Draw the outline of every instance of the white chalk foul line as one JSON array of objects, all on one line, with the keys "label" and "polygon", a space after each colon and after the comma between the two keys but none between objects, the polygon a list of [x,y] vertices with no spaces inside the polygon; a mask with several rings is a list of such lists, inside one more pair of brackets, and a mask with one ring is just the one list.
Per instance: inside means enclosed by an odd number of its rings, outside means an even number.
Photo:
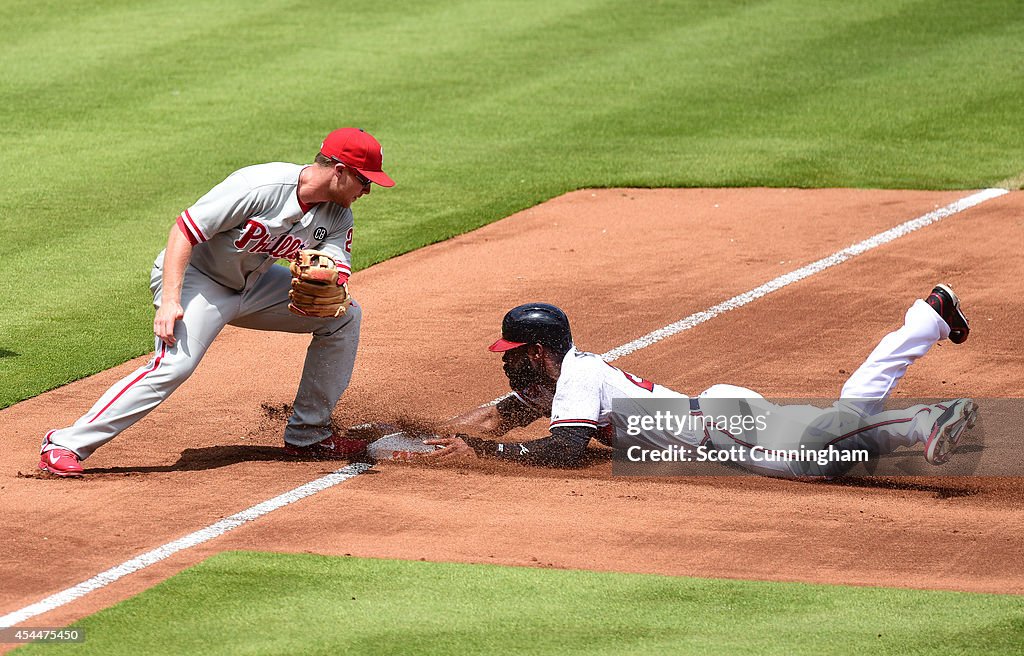
[{"label": "white chalk foul line", "polygon": [[89,593],[102,588],[130,574],[145,568],[169,557],[174,554],[211,540],[273,511],[346,481],[366,471],[371,465],[363,463],[353,463],[334,472],[221,520],[207,527],[138,556],[76,585],[19,610],[0,617],[0,628],[8,628],[73,601]]},{"label": "white chalk foul line", "polygon": [[[136,557],[74,586],[0,618],[0,628],[8,628],[55,609],[181,551],[209,541],[275,510],[334,486],[361,474],[371,467],[367,463],[354,463],[304,485],[217,522],[207,527]],[[602,354],[603,359],[610,362],[701,324],[723,313],[740,307],[768,294],[947,217],[1009,192],[1004,189],[993,188],[984,190],[874,236],[822,259],[779,277],[752,290],[734,297],[707,310],[693,314],[683,319]]]},{"label": "white chalk foul line", "polygon": [[739,308],[759,298],[832,267],[912,232],[989,200],[1008,193],[1007,189],[993,188],[984,190],[917,218],[906,222],[812,263],[778,277],[756,288],[729,299],[709,309],[695,313],[681,320],[652,332],[628,343],[612,349],[600,356],[609,363],[683,331],[690,329],[726,312]]}]

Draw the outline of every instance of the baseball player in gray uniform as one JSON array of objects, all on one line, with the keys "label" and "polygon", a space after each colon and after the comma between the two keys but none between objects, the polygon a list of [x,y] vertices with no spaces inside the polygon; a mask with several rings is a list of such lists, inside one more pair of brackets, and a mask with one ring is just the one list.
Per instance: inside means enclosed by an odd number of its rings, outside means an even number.
[{"label": "baseball player in gray uniform", "polygon": [[[837,452],[860,450],[874,456],[922,443],[927,462],[940,465],[948,460],[964,430],[973,427],[978,411],[972,399],[958,399],[935,405],[917,405],[907,409],[884,411],[884,403],[911,364],[943,338],[959,344],[966,340],[970,329],[953,289],[940,283],[925,300],[916,300],[907,312],[902,326],[885,337],[844,385],[840,399],[830,408],[772,404],[752,390],[730,385],[714,385],[695,399],[622,371],[601,360],[600,356],[575,349],[567,317],[558,307],[536,302],[514,308],[503,317],[502,336],[489,350],[503,353],[504,369],[514,393],[498,403],[473,410],[449,422],[450,430],[498,436],[548,415],[550,435],[532,442],[500,443],[460,434],[425,441],[443,448],[417,457],[437,461],[482,455],[537,465],[568,466],[580,465],[591,437],[608,444],[628,429],[621,418],[646,414],[645,400],[674,399],[688,407],[688,414],[699,420],[682,425],[653,427],[633,434],[635,442],[651,449],[685,449],[695,452],[728,452],[726,459],[761,474],[780,477],[841,475],[853,464],[838,457],[824,462],[800,459],[779,446],[795,437],[803,449]],[[700,420],[705,415],[721,418],[762,418],[763,423],[725,425]]]},{"label": "baseball player in gray uniform", "polygon": [[70,426],[45,433],[38,468],[59,476],[80,476],[83,472],[81,461],[154,409],[190,376],[217,335],[228,324],[252,329],[312,334],[292,413],[284,433],[285,449],[289,454],[321,459],[346,458],[365,446],[331,433],[330,414],[349,383],[358,347],[361,308],[354,302],[338,317],[301,316],[288,310],[292,276],[287,268],[275,265],[278,259],[291,259],[302,249],[317,249],[332,258],[338,270],[338,285],[346,283],[351,270],[353,231],[352,204],[376,185],[391,187],[395,183],[382,169],[382,150],[378,140],[363,130],[345,127],[327,135],[313,164],[270,163],[238,169],[180,215],[152,269],[150,285],[156,310],[153,327],[156,347],[152,360],[111,387],[80,419]]}]

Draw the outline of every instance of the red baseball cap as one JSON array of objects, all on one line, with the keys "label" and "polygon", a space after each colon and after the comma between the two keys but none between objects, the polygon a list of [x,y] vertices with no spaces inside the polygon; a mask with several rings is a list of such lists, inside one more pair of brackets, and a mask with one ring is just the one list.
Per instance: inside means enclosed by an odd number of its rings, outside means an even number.
[{"label": "red baseball cap", "polygon": [[330,133],[324,140],[319,152],[326,157],[340,162],[353,168],[370,181],[383,187],[392,187],[396,182],[382,170],[382,149],[380,144],[373,136],[361,129],[353,128],[341,128]]}]

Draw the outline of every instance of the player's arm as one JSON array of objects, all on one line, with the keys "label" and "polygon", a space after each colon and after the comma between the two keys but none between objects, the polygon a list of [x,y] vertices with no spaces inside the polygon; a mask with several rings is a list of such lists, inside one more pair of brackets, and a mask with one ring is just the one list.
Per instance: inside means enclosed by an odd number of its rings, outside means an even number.
[{"label": "player's arm", "polygon": [[338,221],[336,221],[328,235],[318,244],[311,244],[309,248],[326,253],[332,257],[339,272],[339,283],[346,284],[351,275],[352,244],[354,229],[353,218],[351,212],[346,210]]},{"label": "player's arm", "polygon": [[510,396],[493,405],[482,406],[461,415],[447,422],[444,427],[454,433],[471,433],[501,436],[518,427],[527,426],[543,416],[540,412],[528,406],[516,396]]},{"label": "player's arm", "polygon": [[[154,334],[170,347],[176,343],[173,333],[175,323],[184,316],[181,304],[181,288],[185,271],[195,246],[208,242],[214,235],[245,225],[250,218],[258,216],[267,202],[257,194],[241,172],[235,172],[213,188],[178,216],[175,226],[171,228],[162,268],[161,303],[154,318]],[[258,231],[255,225],[251,231],[243,235],[241,239],[252,239],[257,237]]]},{"label": "player's arm", "polygon": [[550,436],[529,442],[502,443],[485,440],[467,435],[458,435],[448,438],[438,438],[424,442],[444,447],[438,451],[421,455],[421,459],[441,461],[463,459],[469,457],[488,457],[525,464],[553,467],[574,467],[582,464],[589,441],[596,433],[596,428],[588,426],[560,426],[552,429]]},{"label": "player's arm", "polygon": [[162,272],[161,301],[154,318],[154,334],[168,346],[174,346],[176,340],[173,335],[175,323],[184,316],[181,304],[181,292],[184,273],[190,259],[193,247],[190,241],[177,225],[171,228],[163,261]]},{"label": "player's arm", "polygon": [[[154,334],[169,347],[176,343],[173,334],[175,323],[184,316],[181,301],[181,289],[185,271],[195,247],[207,242],[216,234],[244,225],[249,218],[258,215],[262,203],[241,172],[235,172],[213,188],[177,217],[175,226],[171,228],[162,268],[161,303],[154,318]],[[251,234],[242,236],[243,240],[256,237],[255,227]]]},{"label": "player's arm", "polygon": [[505,443],[487,442],[482,440],[470,445],[478,455],[527,464],[554,467],[573,467],[582,464],[589,441],[596,433],[596,428],[588,426],[561,426],[551,429],[551,434],[544,438],[527,442]]}]

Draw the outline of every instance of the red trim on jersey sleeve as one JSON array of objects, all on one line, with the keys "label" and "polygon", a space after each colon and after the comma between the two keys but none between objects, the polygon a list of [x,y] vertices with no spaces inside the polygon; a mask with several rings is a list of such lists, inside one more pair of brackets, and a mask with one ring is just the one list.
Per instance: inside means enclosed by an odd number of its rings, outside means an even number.
[{"label": "red trim on jersey sleeve", "polygon": [[178,218],[177,223],[180,229],[193,246],[208,241],[208,239],[196,222],[190,215],[187,209]]},{"label": "red trim on jersey sleeve", "polygon": [[185,223],[183,215],[179,215],[176,222],[177,226],[182,233],[186,238],[192,246],[196,246],[199,242],[193,235],[187,227]]},{"label": "red trim on jersey sleeve", "polygon": [[338,286],[342,285],[347,282],[351,275],[351,267],[338,259],[332,258],[333,261],[339,273]]},{"label": "red trim on jersey sleeve", "polygon": [[187,221],[195,232],[200,241],[205,242],[209,239],[198,225],[191,216],[188,210],[185,210],[184,215]]}]

